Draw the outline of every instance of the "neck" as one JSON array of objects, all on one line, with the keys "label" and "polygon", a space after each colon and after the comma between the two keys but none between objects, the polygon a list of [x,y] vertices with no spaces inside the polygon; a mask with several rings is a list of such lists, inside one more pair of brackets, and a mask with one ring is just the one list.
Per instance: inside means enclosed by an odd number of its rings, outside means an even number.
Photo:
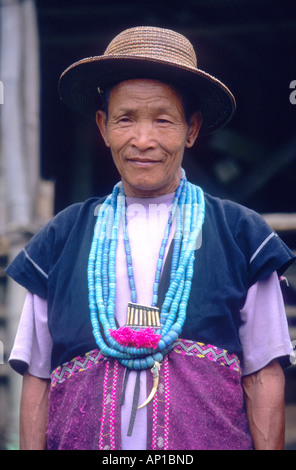
[{"label": "neck", "polygon": [[143,188],[135,187],[128,183],[126,180],[122,179],[122,184],[124,193],[127,197],[148,198],[153,198],[173,193],[176,191],[180,183],[181,178],[183,173],[181,168],[180,168],[174,178],[166,184],[162,186],[155,188]]}]

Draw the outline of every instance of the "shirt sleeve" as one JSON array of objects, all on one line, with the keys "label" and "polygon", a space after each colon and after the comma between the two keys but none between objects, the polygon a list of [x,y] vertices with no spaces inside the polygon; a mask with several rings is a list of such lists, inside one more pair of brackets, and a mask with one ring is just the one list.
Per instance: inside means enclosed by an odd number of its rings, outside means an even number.
[{"label": "shirt sleeve", "polygon": [[27,371],[32,375],[41,378],[46,379],[50,378],[51,366],[52,339],[49,331],[47,317],[47,301],[29,292],[26,296],[13,348],[9,358],[9,362],[12,368],[17,372],[23,375]]},{"label": "shirt sleeve", "polygon": [[240,340],[243,348],[242,375],[248,375],[254,373],[264,367],[270,362],[275,359],[280,359],[284,363],[288,363],[289,358],[293,351],[293,349],[290,339],[286,315],[283,298],[277,273],[275,272],[256,283],[249,288],[246,301],[241,311],[241,317],[242,323],[239,330]]}]

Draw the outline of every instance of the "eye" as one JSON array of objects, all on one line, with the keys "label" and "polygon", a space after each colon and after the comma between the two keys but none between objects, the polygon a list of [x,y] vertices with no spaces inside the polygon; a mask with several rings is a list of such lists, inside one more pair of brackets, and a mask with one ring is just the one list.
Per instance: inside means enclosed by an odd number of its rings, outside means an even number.
[{"label": "eye", "polygon": [[163,125],[167,125],[171,124],[171,121],[169,119],[165,118],[157,118],[156,121],[157,124]]},{"label": "eye", "polygon": [[117,121],[119,122],[126,123],[131,122],[131,118],[126,116],[122,117]]},{"label": "eye", "polygon": [[125,126],[123,127],[130,125],[131,125],[132,121],[131,117],[126,115],[122,116],[117,118],[119,119],[116,120],[116,124],[120,126]]}]

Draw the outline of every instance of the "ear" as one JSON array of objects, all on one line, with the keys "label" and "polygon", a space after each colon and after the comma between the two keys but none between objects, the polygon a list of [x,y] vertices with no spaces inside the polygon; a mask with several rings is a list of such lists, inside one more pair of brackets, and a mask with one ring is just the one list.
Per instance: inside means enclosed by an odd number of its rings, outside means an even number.
[{"label": "ear", "polygon": [[96,122],[106,146],[109,147],[110,147],[109,141],[107,135],[107,119],[106,114],[104,111],[100,110],[98,110],[96,114]]},{"label": "ear", "polygon": [[191,116],[189,126],[186,143],[185,146],[187,148],[191,148],[194,144],[199,133],[202,123],[202,116],[200,112],[196,112]]}]

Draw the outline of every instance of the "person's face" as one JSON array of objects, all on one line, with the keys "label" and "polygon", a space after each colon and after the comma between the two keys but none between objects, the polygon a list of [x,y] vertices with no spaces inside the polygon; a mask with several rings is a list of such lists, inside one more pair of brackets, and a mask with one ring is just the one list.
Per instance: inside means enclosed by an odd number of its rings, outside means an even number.
[{"label": "person's face", "polygon": [[188,124],[185,119],[182,101],[179,95],[168,85],[157,81],[146,80],[130,80],[119,83],[110,92],[108,111],[108,119],[103,111],[97,111],[97,123],[106,145],[110,148],[114,162],[120,174],[126,195],[140,197],[152,197],[176,191],[180,181],[182,161],[185,147],[189,148],[194,144],[202,122],[200,113],[194,114]]}]

